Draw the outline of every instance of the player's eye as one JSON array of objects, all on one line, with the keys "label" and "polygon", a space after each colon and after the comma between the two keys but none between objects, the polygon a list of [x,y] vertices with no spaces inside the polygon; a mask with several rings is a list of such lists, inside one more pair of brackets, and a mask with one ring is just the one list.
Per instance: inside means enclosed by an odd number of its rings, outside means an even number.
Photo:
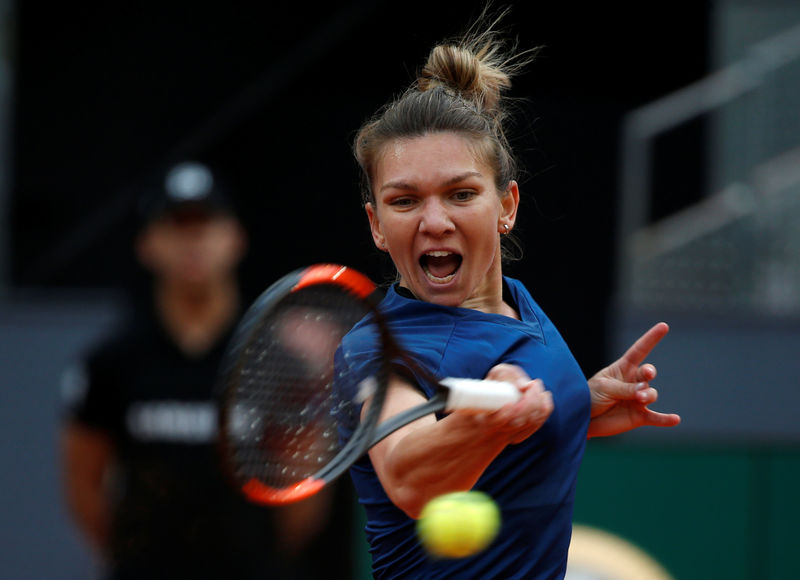
[{"label": "player's eye", "polygon": [[457,201],[467,201],[471,199],[476,195],[477,195],[475,191],[469,190],[459,190],[454,193],[452,197]]},{"label": "player's eye", "polygon": [[390,199],[388,203],[390,206],[403,208],[412,206],[414,202],[413,198],[407,197],[397,197],[397,198]]}]

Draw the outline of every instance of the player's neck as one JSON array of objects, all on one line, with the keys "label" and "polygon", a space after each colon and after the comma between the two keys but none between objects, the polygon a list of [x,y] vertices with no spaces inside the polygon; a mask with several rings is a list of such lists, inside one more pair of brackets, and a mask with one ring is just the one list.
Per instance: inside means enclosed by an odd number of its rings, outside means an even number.
[{"label": "player's neck", "polygon": [[514,302],[507,290],[500,266],[500,257],[498,252],[497,260],[492,268],[475,291],[461,306],[487,313],[504,315],[512,318],[519,319],[519,315],[514,306]]}]

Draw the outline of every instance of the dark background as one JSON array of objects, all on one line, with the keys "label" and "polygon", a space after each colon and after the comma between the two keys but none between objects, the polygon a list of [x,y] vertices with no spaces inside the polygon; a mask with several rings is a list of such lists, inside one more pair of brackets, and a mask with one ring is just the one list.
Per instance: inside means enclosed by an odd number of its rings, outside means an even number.
[{"label": "dark background", "polygon": [[[20,2],[17,11],[10,217],[11,282],[15,291],[57,288],[126,288],[138,281],[130,245],[133,228],[131,213],[141,181],[173,161],[191,157],[213,164],[232,185],[253,245],[242,270],[248,299],[288,270],[313,262],[336,261],[362,269],[379,280],[391,272],[372,245],[360,202],[356,166],[350,151],[351,137],[368,115],[408,84],[435,41],[460,32],[480,10],[479,2],[359,1],[348,3],[230,3],[102,2],[94,0],[77,3]],[[513,10],[505,22],[524,48],[544,47],[525,75],[517,79],[511,95],[524,100],[511,135],[525,171],[520,180],[524,203],[517,232],[525,249],[525,258],[507,271],[523,280],[562,331],[586,371],[594,371],[614,353],[605,353],[608,303],[613,290],[619,132],[624,113],[698,79],[708,72],[710,7],[703,2],[625,4],[623,11],[608,3],[510,2]],[[687,179],[668,170],[656,176],[653,218],[685,205],[694,194],[676,186]],[[692,131],[678,134],[669,149],[689,168],[702,166],[700,141]]]}]

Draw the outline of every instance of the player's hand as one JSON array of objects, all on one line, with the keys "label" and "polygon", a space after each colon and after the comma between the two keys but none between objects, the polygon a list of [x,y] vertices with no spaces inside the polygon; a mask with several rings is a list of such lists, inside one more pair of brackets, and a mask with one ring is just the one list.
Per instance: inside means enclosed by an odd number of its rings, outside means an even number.
[{"label": "player's hand", "polygon": [[509,443],[519,443],[532,435],[544,424],[552,412],[554,407],[551,393],[545,389],[543,382],[538,379],[532,380],[519,366],[507,364],[500,364],[492,368],[487,375],[486,379],[510,382],[516,386],[522,393],[521,399],[515,403],[506,405],[501,409],[485,414],[483,421],[487,428],[496,430],[499,434],[507,438]]},{"label": "player's hand", "polygon": [[668,332],[669,328],[666,323],[660,322],[652,327],[633,344],[620,359],[598,372],[588,381],[591,394],[591,418],[587,437],[608,436],[618,434],[643,426],[655,426],[670,427],[680,423],[680,415],[660,413],[648,409],[648,405],[657,401],[658,393],[650,384],[657,374],[656,366],[643,362],[653,349]]}]

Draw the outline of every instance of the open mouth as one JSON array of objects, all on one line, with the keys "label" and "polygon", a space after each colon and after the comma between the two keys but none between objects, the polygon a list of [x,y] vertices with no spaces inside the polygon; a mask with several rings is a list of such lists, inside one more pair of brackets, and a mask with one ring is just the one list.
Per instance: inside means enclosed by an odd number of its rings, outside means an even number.
[{"label": "open mouth", "polygon": [[463,259],[461,255],[447,251],[431,251],[424,254],[420,257],[419,262],[427,277],[432,281],[436,283],[444,283],[449,282],[453,278],[460,267]]}]

